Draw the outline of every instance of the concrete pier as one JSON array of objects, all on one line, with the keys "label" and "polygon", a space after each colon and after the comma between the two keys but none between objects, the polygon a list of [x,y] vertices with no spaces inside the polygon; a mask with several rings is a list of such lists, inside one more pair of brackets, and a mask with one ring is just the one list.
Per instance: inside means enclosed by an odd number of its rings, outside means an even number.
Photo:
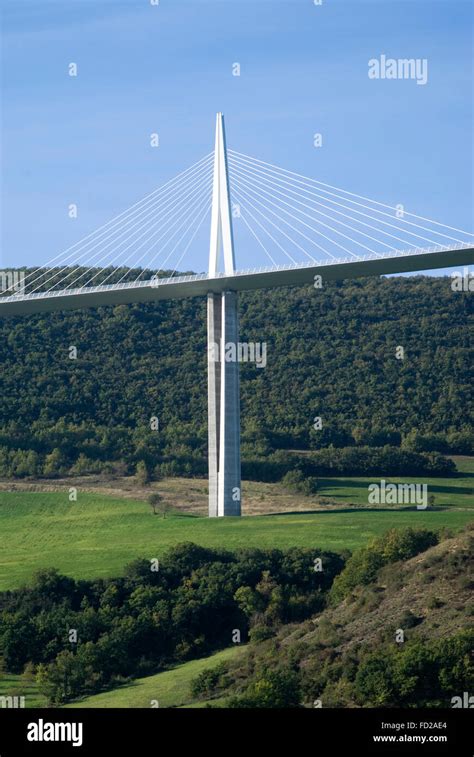
[{"label": "concrete pier", "polygon": [[[237,349],[239,337],[237,304],[237,292],[227,291],[220,294],[208,293],[208,422],[209,444],[209,516],[241,516],[240,414],[239,365],[237,358]],[[226,350],[226,345],[233,345],[230,350]]]},{"label": "concrete pier", "polygon": [[216,517],[218,513],[218,467],[220,420],[220,361],[218,360],[221,342],[221,294],[208,293],[207,298],[208,353],[208,455],[209,477],[209,517]]}]

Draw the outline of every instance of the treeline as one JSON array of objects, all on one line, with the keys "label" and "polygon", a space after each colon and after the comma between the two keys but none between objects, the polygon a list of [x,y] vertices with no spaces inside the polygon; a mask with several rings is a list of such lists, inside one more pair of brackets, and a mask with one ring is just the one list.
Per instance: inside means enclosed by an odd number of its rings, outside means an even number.
[{"label": "treeline", "polygon": [[272,482],[280,481],[291,471],[301,472],[304,477],[356,475],[361,476],[380,475],[382,470],[385,475],[396,476],[400,475],[425,476],[450,475],[456,471],[455,462],[438,453],[416,453],[387,446],[382,448],[363,447],[359,448],[330,448],[317,451],[304,455],[292,454],[282,451],[271,453],[265,459],[244,460],[242,464],[242,474],[244,479]]},{"label": "treeline", "polygon": [[[356,475],[360,476],[379,475],[382,471],[385,475],[446,476],[456,471],[455,462],[437,452],[413,452],[389,446],[381,448],[369,447],[331,448],[320,450],[303,455],[281,451],[273,452],[262,458],[246,459],[242,460],[242,474],[244,479],[271,482],[281,481],[290,471],[306,477]],[[152,450],[146,450],[143,445],[133,456],[134,460],[128,464],[122,461],[110,462],[97,456],[93,457],[89,448],[89,456],[76,450],[69,455],[64,449],[63,443],[49,452],[12,449],[0,446],[0,477],[31,478],[39,477],[50,478],[98,473],[110,475],[136,475],[139,482],[143,484],[169,476],[206,476],[208,463],[205,459],[192,456],[174,458],[171,454],[165,456],[162,462],[156,463],[160,456],[154,457]]]},{"label": "treeline", "polygon": [[[159,433],[146,428],[132,430],[124,427],[101,427],[87,426],[85,422],[77,426],[60,421],[49,427],[37,421],[27,430],[21,428],[19,423],[10,422],[0,433],[0,476],[21,478],[30,477],[53,477],[99,473],[121,475],[134,475],[137,471],[137,466],[147,471],[147,477],[155,479],[173,475],[190,476],[203,476],[207,474],[206,443],[201,437],[207,433],[206,429],[184,432],[179,424],[172,424],[163,432]],[[187,444],[177,444],[176,440],[184,438]]]},{"label": "treeline", "polygon": [[[310,450],[389,447],[415,453],[473,454],[474,434],[468,409],[473,401],[470,374],[473,353],[469,338],[472,305],[468,294],[451,291],[449,278],[403,277],[326,283],[321,291],[309,287],[242,293],[239,300],[242,341],[267,343],[267,365],[262,369],[249,362],[241,365],[242,456],[245,463],[264,459],[277,450]],[[196,299],[0,319],[0,476],[49,475],[105,470],[133,472],[140,461],[156,475],[206,475],[207,439],[206,307],[204,300]],[[403,360],[395,357],[398,346],[404,347]]]},{"label": "treeline", "polygon": [[295,548],[287,550],[243,550],[233,553],[222,550],[206,549],[193,544],[181,544],[168,551],[159,562],[139,559],[128,566],[123,577],[109,580],[79,581],[60,575],[55,569],[39,571],[30,586],[0,594],[0,646],[6,671],[34,675],[41,690],[51,704],[57,705],[82,694],[90,694],[139,676],[155,673],[172,664],[208,654],[215,650],[249,640],[249,614],[256,612],[274,625],[301,620],[322,608],[334,578],[343,568],[344,558],[331,552]]}]

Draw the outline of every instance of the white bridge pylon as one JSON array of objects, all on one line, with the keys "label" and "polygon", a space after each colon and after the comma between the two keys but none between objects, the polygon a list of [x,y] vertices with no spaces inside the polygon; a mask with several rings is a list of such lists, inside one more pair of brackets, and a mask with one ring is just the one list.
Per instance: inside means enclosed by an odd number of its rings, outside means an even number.
[{"label": "white bridge pylon", "polygon": [[[237,291],[225,290],[219,293],[208,292],[207,298],[208,340],[208,374],[209,516],[241,516],[240,407],[239,364],[237,360],[226,360],[228,344],[231,348],[229,354],[236,357],[239,334]],[[224,121],[222,113],[217,113],[216,125],[209,261],[209,277],[215,277],[218,272],[219,254],[222,247],[225,274],[232,276],[235,271],[235,261]]]}]

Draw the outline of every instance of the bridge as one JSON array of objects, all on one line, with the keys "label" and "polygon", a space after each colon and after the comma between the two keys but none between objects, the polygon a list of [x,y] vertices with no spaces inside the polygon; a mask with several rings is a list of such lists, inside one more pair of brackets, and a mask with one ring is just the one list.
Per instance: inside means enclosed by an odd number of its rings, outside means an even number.
[{"label": "bridge", "polygon": [[[464,231],[302,175],[227,148],[223,116],[219,113],[216,120],[215,146],[213,152],[39,268],[27,271],[0,293],[0,317],[200,296],[207,297],[208,337],[209,516],[241,515],[240,414],[239,361],[223,359],[224,349],[213,350],[214,346],[239,345],[237,304],[239,291],[295,285],[319,286],[323,281],[421,271],[474,264],[474,234]],[[199,274],[179,275],[183,261],[210,213],[210,242],[208,271]],[[234,222],[237,218],[258,250],[262,250],[270,264],[238,271],[235,262]],[[225,270],[219,270],[221,252]]]}]

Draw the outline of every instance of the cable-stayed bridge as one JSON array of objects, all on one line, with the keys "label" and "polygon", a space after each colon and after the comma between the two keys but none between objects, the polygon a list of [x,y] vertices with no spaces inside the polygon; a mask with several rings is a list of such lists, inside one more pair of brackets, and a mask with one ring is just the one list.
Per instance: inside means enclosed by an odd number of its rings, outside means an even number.
[{"label": "cable-stayed bridge", "polygon": [[[207,295],[208,311],[209,515],[241,515],[239,373],[238,361],[223,359],[225,345],[238,345],[237,293],[244,290],[301,284],[313,285],[317,276],[320,281],[471,265],[474,261],[474,234],[461,230],[302,175],[227,148],[222,114],[217,115],[214,151],[39,268],[17,272],[12,282],[5,279],[0,298],[0,316],[15,315]],[[207,272],[181,276],[185,264],[203,244],[199,237],[210,214],[210,242]],[[239,244],[265,259],[265,265],[238,270],[235,263],[235,230]],[[219,259],[222,250],[225,270],[220,270]]]}]

